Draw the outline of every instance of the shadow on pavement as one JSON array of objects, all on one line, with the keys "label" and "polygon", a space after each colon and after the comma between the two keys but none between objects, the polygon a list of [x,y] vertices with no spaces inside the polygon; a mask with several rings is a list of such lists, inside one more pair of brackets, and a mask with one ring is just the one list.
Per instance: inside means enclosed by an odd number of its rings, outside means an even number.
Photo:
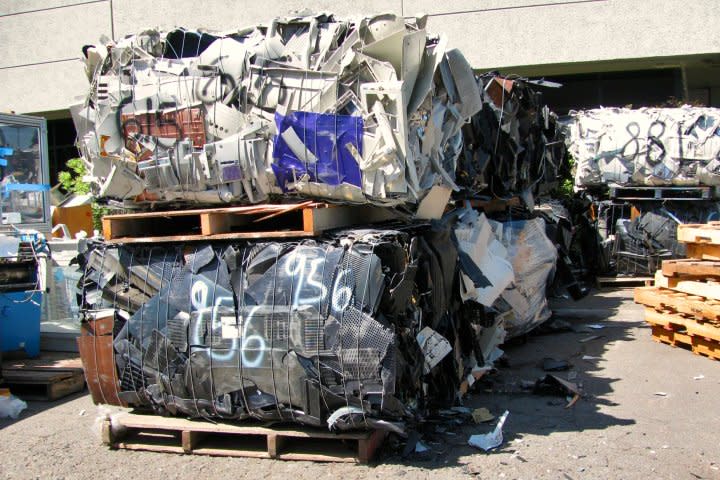
[{"label": "shadow on pavement", "polygon": [[[498,417],[507,409],[510,413],[503,429],[504,441],[496,452],[513,452],[525,436],[549,435],[558,432],[575,432],[605,429],[609,427],[636,424],[633,418],[619,418],[612,415],[612,409],[616,404],[612,401],[613,383],[620,379],[607,376],[604,372],[604,355],[612,345],[634,340],[634,330],[645,325],[640,314],[633,314],[632,290],[618,291],[596,291],[580,301],[552,301],[552,307],[562,315],[555,315],[542,327],[528,335],[514,339],[504,345],[506,363],[474,390],[464,401],[464,406],[472,409],[484,407]],[[477,425],[470,418],[461,425],[452,425],[445,421],[438,422],[423,432],[422,441],[431,451],[423,453],[412,453],[404,458],[396,453],[387,453],[377,459],[377,463],[395,463],[433,469],[466,464],[461,458],[472,454],[485,455],[482,451],[467,445],[470,435],[488,433],[494,428],[495,421]],[[522,386],[534,382],[549,373],[581,385],[584,396],[574,406],[566,408],[569,399],[562,396],[539,395]],[[545,357],[569,361],[571,370],[555,372],[543,372],[542,363]],[[601,329],[594,329],[588,325],[602,325]]]}]

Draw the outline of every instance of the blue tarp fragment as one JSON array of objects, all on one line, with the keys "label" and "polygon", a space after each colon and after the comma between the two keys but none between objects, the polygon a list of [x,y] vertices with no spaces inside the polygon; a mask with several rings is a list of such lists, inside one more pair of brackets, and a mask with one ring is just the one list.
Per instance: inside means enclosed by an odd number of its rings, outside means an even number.
[{"label": "blue tarp fragment", "polygon": [[[286,185],[305,174],[309,175],[311,181],[335,186],[346,183],[361,187],[361,173],[358,163],[346,147],[347,144],[352,144],[362,156],[362,145],[363,123],[362,117],[297,111],[284,116],[276,113],[275,118],[278,134],[274,140],[273,159],[272,168],[280,187],[286,192]],[[292,128],[308,150],[318,159],[316,163],[305,162],[296,156],[281,136],[288,128]]]}]

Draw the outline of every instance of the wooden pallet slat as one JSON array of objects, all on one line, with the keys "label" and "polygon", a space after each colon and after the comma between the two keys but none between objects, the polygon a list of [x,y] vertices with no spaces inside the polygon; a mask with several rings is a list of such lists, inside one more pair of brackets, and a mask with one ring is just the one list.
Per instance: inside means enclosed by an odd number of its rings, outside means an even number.
[{"label": "wooden pallet slat", "polygon": [[683,275],[692,275],[712,277],[720,277],[720,261],[701,260],[691,259],[674,259],[670,260],[663,260],[661,267],[663,275],[669,277]]},{"label": "wooden pallet slat", "polygon": [[703,260],[720,261],[720,245],[717,245],[705,243],[686,243],[686,256],[693,259]]},{"label": "wooden pallet slat", "polygon": [[677,277],[668,277],[663,275],[661,270],[656,272],[654,286],[682,292],[691,295],[700,296],[715,300],[720,300],[720,282],[711,281],[707,281],[707,277],[690,275]]},{"label": "wooden pallet slat", "polygon": [[297,204],[281,204],[203,209],[149,212],[106,216],[102,219],[105,239],[109,243],[151,243],[175,241],[199,241],[243,239],[310,237],[331,229],[376,223],[399,219],[399,214],[393,210],[372,205],[350,205],[338,206],[308,201]]},{"label": "wooden pallet slat", "polygon": [[672,311],[659,311],[653,308],[646,307],[645,312],[645,318],[648,323],[664,326],[670,328],[675,328],[680,327],[689,335],[693,335],[711,339],[720,342],[720,327],[715,326],[707,323],[699,322],[693,319],[684,317]]},{"label": "wooden pallet slat", "polygon": [[673,312],[661,311],[646,307],[645,316],[647,322],[651,325],[652,335],[655,340],[675,346],[684,346],[690,348],[694,353],[708,357],[715,360],[720,360],[720,327],[714,326],[683,317]]},{"label": "wooden pallet slat", "polygon": [[226,456],[333,462],[369,463],[384,440],[386,432],[376,430],[370,431],[335,433],[323,429],[295,428],[271,428],[244,424],[214,423],[171,417],[125,413],[104,422],[102,426],[102,442],[113,448],[161,452],[219,456]]},{"label": "wooden pallet slat", "polygon": [[713,187],[701,186],[631,186],[611,185],[609,189],[609,195],[611,199],[624,200],[705,200],[713,198],[718,194]]},{"label": "wooden pallet slat", "polygon": [[620,277],[598,276],[596,279],[596,285],[598,288],[609,287],[622,287],[645,286],[650,285],[654,278],[649,276],[627,277]]},{"label": "wooden pallet slat", "polygon": [[651,325],[652,335],[653,340],[676,347],[686,348],[695,354],[706,357],[713,360],[720,361],[720,343],[713,341],[709,341],[700,337],[692,336],[674,330],[670,328],[666,328],[659,325]]},{"label": "wooden pallet slat", "polygon": [[679,242],[706,244],[720,245],[720,222],[711,222],[706,224],[682,224],[678,225],[677,234],[677,238]]}]

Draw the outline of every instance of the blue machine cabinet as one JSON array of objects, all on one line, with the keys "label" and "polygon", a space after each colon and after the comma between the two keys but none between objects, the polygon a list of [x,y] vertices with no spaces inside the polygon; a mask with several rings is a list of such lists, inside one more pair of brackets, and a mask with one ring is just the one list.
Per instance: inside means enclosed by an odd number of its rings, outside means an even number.
[{"label": "blue machine cabinet", "polygon": [[23,351],[29,357],[37,357],[40,352],[40,324],[42,296],[42,292],[25,291],[0,293],[0,350],[5,354],[13,352]]}]

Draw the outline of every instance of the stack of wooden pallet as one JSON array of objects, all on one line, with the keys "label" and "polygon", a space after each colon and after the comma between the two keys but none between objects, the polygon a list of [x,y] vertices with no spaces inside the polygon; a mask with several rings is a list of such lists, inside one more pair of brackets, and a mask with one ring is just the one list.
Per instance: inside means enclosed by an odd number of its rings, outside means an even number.
[{"label": "stack of wooden pallet", "polygon": [[688,259],[665,260],[655,276],[654,286],[637,288],[635,292],[635,301],[646,306],[646,321],[651,324],[653,338],[657,341],[672,345],[690,348],[693,352],[720,361],[720,222],[712,222],[708,224],[685,224],[678,227],[678,240],[686,244]]}]

